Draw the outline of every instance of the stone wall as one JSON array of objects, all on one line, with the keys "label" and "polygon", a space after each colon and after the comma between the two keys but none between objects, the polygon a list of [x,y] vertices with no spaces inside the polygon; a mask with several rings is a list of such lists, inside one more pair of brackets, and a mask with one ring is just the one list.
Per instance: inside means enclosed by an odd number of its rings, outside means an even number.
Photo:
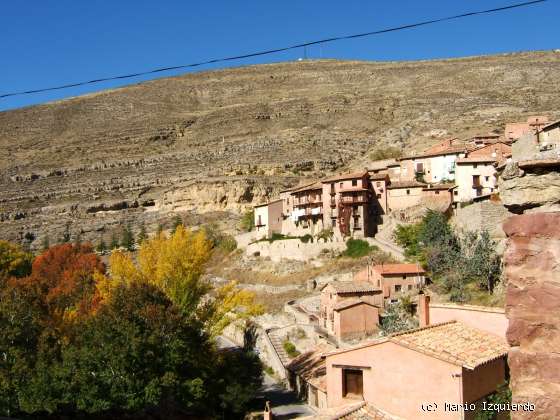
[{"label": "stone wall", "polygon": [[465,231],[487,230],[493,239],[506,237],[501,226],[503,221],[511,214],[503,207],[502,202],[484,201],[473,203],[465,207],[458,207],[455,211],[455,213],[451,220],[454,226],[459,229]]},{"label": "stone wall", "polygon": [[530,402],[536,405],[535,413],[519,411],[511,414],[513,419],[545,419],[560,418],[560,213],[548,213],[542,212],[513,216],[507,220],[503,227],[508,239],[505,261],[505,270],[508,281],[506,300],[506,312],[509,322],[507,337],[511,348],[508,359],[511,375],[510,385],[513,393],[513,402]]},{"label": "stone wall", "polygon": [[320,255],[323,250],[331,250],[337,252],[343,251],[346,247],[346,242],[333,240],[332,242],[317,241],[305,243],[298,239],[285,239],[272,242],[263,241],[250,244],[246,247],[246,251],[247,255],[253,255],[258,252],[261,257],[269,257],[273,262],[278,262],[284,259],[288,259],[302,261],[307,261]]}]

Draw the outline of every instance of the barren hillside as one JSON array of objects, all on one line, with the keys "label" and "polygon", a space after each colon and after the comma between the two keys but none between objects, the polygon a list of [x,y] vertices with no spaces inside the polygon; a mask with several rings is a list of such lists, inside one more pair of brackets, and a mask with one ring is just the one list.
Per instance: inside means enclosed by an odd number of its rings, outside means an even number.
[{"label": "barren hillside", "polygon": [[388,143],[412,150],[431,144],[437,136],[469,134],[503,128],[504,123],[537,113],[558,116],[560,108],[560,52],[535,52],[448,60],[413,62],[386,62],[310,61],[254,66],[167,78],[62,101],[0,113],[0,238],[13,240],[26,237],[37,248],[46,232],[53,243],[67,226],[71,233],[94,241],[127,221],[135,227],[142,221],[152,227],[177,211],[200,213],[215,211],[238,212],[252,203],[263,201],[285,186],[296,184],[299,177],[314,177],[347,167],[367,165],[367,153]]}]

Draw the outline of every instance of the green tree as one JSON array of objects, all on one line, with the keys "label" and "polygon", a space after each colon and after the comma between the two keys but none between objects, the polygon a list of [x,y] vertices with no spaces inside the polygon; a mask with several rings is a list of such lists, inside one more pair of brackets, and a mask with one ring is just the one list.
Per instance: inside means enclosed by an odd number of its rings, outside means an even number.
[{"label": "green tree", "polygon": [[44,251],[50,247],[50,239],[48,235],[45,235],[43,238],[41,248],[42,251]]},{"label": "green tree", "polygon": [[174,233],[177,229],[179,226],[183,226],[183,222],[182,218],[178,215],[174,217],[172,225],[172,233]]},{"label": "green tree", "polygon": [[411,314],[411,310],[406,301],[405,302],[399,301],[400,302],[391,304],[386,308],[385,313],[381,320],[380,326],[382,334],[386,335],[411,329],[418,327],[418,321]]},{"label": "green tree", "polygon": [[134,235],[129,225],[128,225],[124,227],[122,234],[121,242],[121,246],[127,250],[130,251],[134,250],[135,242]]},{"label": "green tree", "polygon": [[149,238],[148,237],[146,229],[144,224],[143,222],[140,226],[139,232],[137,238],[137,240],[138,244],[142,244],[142,242]]},{"label": "green tree", "polygon": [[96,251],[100,253],[105,253],[103,252],[107,251],[107,246],[102,237],[101,239],[96,247]]},{"label": "green tree", "polygon": [[112,250],[115,249],[119,248],[119,241],[116,232],[113,232],[111,236],[110,247]]},{"label": "green tree", "polygon": [[246,212],[245,212],[242,217],[240,222],[240,226],[243,231],[248,232],[252,231],[255,227],[254,217],[254,210],[250,210]]},{"label": "green tree", "polygon": [[71,238],[70,228],[70,224],[68,222],[65,226],[65,229],[63,233],[61,241],[62,243],[66,243],[70,242]]}]

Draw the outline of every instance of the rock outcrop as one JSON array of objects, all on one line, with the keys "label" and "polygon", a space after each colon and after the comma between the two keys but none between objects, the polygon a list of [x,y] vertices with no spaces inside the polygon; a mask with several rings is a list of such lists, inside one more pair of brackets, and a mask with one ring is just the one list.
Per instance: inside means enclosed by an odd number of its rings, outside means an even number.
[{"label": "rock outcrop", "polygon": [[508,244],[505,256],[506,274],[508,283],[506,297],[506,311],[509,321],[507,337],[511,347],[508,359],[511,376],[511,386],[513,394],[513,402],[522,403],[529,402],[535,405],[536,412],[526,412],[520,411],[513,413],[513,418],[524,419],[551,419],[560,418],[560,212],[550,213],[540,212],[515,216],[508,219],[503,226],[508,239]]}]

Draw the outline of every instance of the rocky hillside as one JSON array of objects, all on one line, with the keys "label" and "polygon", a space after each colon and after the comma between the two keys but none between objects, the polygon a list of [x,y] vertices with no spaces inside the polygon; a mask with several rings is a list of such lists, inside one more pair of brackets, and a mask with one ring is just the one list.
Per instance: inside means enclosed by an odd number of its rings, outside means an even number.
[{"label": "rocky hillside", "polygon": [[255,66],[194,74],[162,79],[43,105],[0,113],[0,238],[13,240],[26,238],[36,248],[47,232],[53,242],[65,228],[88,239],[96,239],[128,221],[135,227],[142,221],[152,227],[176,212],[203,212],[220,211],[236,213],[252,203],[262,202],[282,188],[297,183],[300,177],[313,177],[350,167],[366,166],[370,151],[389,144],[412,150],[424,147],[439,137],[450,135],[466,136],[476,132],[503,128],[504,123],[537,113],[555,115],[560,108],[560,53],[539,52],[435,61],[378,63],[338,61],[308,61]]}]

